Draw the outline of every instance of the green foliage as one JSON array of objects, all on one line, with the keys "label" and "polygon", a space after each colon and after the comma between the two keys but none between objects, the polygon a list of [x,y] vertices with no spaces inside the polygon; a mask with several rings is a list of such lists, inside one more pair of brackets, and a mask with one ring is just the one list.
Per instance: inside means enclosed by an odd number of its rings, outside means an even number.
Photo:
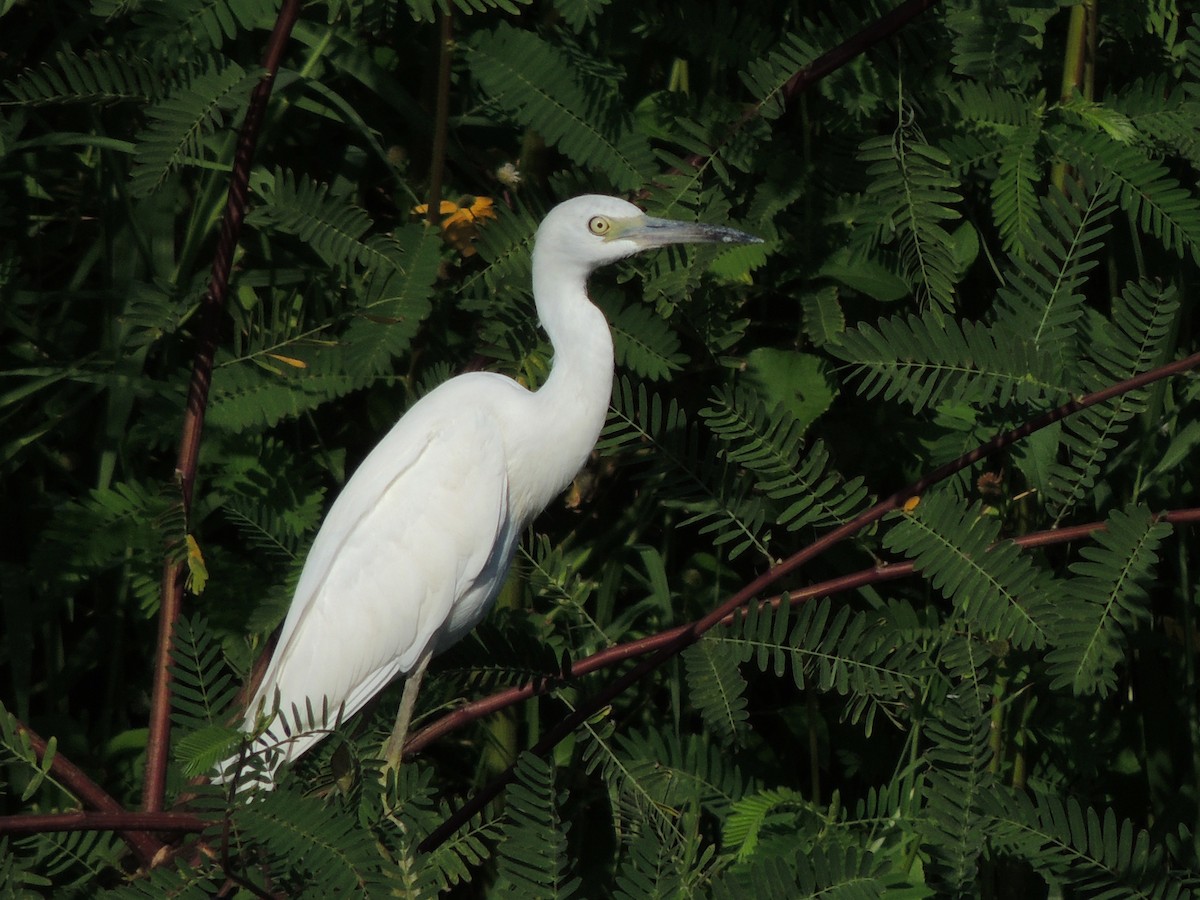
[{"label": "green foliage", "polygon": [[170,175],[184,163],[191,163],[204,156],[204,142],[225,120],[225,115],[240,116],[247,100],[247,91],[260,77],[258,72],[248,73],[235,63],[216,58],[204,60],[203,68],[158,102],[147,107],[146,115],[152,122],[139,138],[135,151],[135,166],[132,172],[130,189],[134,196],[145,196],[159,189]]},{"label": "green foliage", "polygon": [[996,789],[994,774],[989,769],[991,753],[988,741],[990,724],[969,685],[962,685],[962,691],[950,697],[940,710],[940,718],[926,723],[925,732],[930,744],[925,756],[928,768],[922,783],[925,810],[924,837],[930,861],[926,871],[929,882],[937,888],[939,896],[977,896],[977,860],[985,845],[985,822],[981,807]]},{"label": "green foliage", "polygon": [[13,786],[19,780],[22,801],[27,801],[37,793],[48,777],[53,781],[50,773],[57,748],[57,741],[53,737],[48,741],[44,753],[39,754],[30,735],[4,707],[0,704],[0,750],[4,754],[0,758],[10,770],[9,786]]},{"label": "green foliage", "polygon": [[706,424],[728,449],[721,450],[728,460],[753,474],[758,489],[777,503],[776,521],[792,530],[811,526],[824,527],[846,521],[863,508],[867,494],[860,477],[847,482],[828,467],[828,453],[820,442],[806,448],[802,446],[803,428],[786,409],[777,406],[773,411],[758,395],[747,390],[720,388],[711,405],[700,412]]},{"label": "green foliage", "polygon": [[515,781],[505,793],[506,821],[500,826],[498,867],[499,873],[498,894],[534,898],[567,898],[573,896],[580,886],[580,879],[569,874],[570,861],[567,851],[567,825],[561,821],[558,806],[564,798],[555,796],[553,769],[546,762],[526,752],[520,756],[515,767]]},{"label": "green foliage", "polygon": [[968,628],[996,641],[1011,641],[1021,649],[1045,646],[1052,605],[1035,565],[1010,542],[996,544],[1001,524],[997,518],[984,515],[978,504],[969,506],[949,494],[935,494],[922,498],[914,511],[897,515],[898,523],[885,534],[884,547],[907,556],[933,587],[950,600]]},{"label": "green foliage", "polygon": [[[403,896],[808,897],[1186,897],[1198,891],[1200,807],[1196,504],[1200,389],[1192,375],[1141,384],[1058,419],[947,480],[924,477],[1003,432],[1200,350],[1193,308],[1200,244],[1200,35],[1179,2],[1100,4],[1091,43],[1080,5],[944,0],[869,49],[853,43],[815,83],[802,73],[897,4],[606,0],[334,0],[300,5],[250,159],[234,157],[280,4],[271,0],[0,3],[0,724],[0,813],[74,812],[95,799],[61,764],[72,762],[125,809],[138,809],[148,753],[146,731],[164,558],[190,563],[192,589],[172,637],[168,798],[207,823],[202,835],[170,836],[172,856],[140,870],[113,830],[0,835],[0,894],[26,897]],[[458,722],[381,780],[378,761],[399,689],[347,723],[327,708],[282,710],[280,728],[320,722],[332,736],[283,770],[278,788],[249,802],[224,787],[188,783],[237,751],[235,696],[284,615],[313,536],[348,476],[413,400],[465,369],[496,370],[536,389],[554,354],[535,323],[528,256],[539,220],[558,199],[586,192],[623,193],[654,215],[734,225],[765,238],[759,246],[668,248],[595,273],[590,293],[612,324],[618,372],[601,444],[569,490],[523,536],[510,581],[489,620],[431,666],[414,726]],[[234,165],[250,167],[246,217],[231,263],[190,511],[184,514],[177,463],[188,387]],[[594,710],[590,698],[733,594],[760,579],[748,604]],[[425,841],[465,800],[515,762],[510,788],[433,847]],[[533,688],[548,694],[477,718],[463,702]],[[585,723],[543,755],[529,753],[567,710],[587,710]],[[435,181],[449,210],[433,225],[417,212]],[[876,496],[919,501],[864,524]],[[442,49],[449,51],[448,89],[438,97]]]},{"label": "green foliage", "polygon": [[578,165],[605,173],[615,188],[627,190],[641,185],[653,166],[646,139],[617,118],[610,87],[572,66],[571,56],[539,39],[535,34],[502,23],[494,32],[480,31],[468,57],[473,72],[485,94],[503,110],[534,129]]},{"label": "green foliage", "polygon": [[[953,285],[959,268],[951,235],[942,224],[961,217],[952,207],[961,201],[957,183],[950,173],[950,157],[925,141],[920,133],[902,122],[893,134],[867,139],[860,148],[859,159],[870,164],[866,171],[870,181],[862,214],[864,225],[877,228],[875,238],[885,245],[897,241],[904,274],[915,290],[921,306],[930,306],[935,314],[953,310],[955,306]],[[907,117],[907,111],[901,108],[901,117]]]},{"label": "green foliage", "polygon": [[[1114,297],[1111,321],[1081,364],[1086,384],[1093,389],[1140,374],[1162,362],[1178,307],[1173,288],[1128,284],[1118,299]],[[1051,464],[1045,490],[1058,522],[1084,493],[1092,488],[1108,454],[1116,445],[1116,437],[1124,431],[1132,418],[1145,410],[1148,390],[1139,388],[1107,403],[1088,409],[1064,425],[1061,443],[1067,457],[1065,462]]]},{"label": "green foliage", "polygon": [[1145,507],[1134,507],[1115,511],[1106,519],[1106,530],[1096,535],[1096,547],[1082,548],[1082,560],[1071,565],[1069,570],[1076,576],[1060,587],[1069,601],[1060,605],[1055,626],[1059,646],[1047,656],[1048,670],[1055,688],[1070,687],[1076,694],[1109,693],[1117,687],[1117,667],[1124,659],[1124,635],[1131,631],[1137,619],[1145,617],[1146,585],[1157,561],[1156,550],[1171,529],[1164,523],[1153,523]]},{"label": "green foliage", "polygon": [[[644,384],[639,384],[636,393],[630,380],[622,379],[614,396],[613,413],[598,445],[604,449],[631,448],[636,456],[650,460],[643,477],[669,486],[674,497],[666,502],[686,513],[680,524],[685,526],[701,524],[700,533],[716,535],[711,539],[717,545],[732,544],[729,553],[733,558],[752,546],[765,556],[770,533],[763,533],[765,508],[736,471],[704,451],[698,429],[690,423],[673,398],[665,409],[658,394],[650,394]],[[648,455],[642,448],[647,445],[651,448]]]},{"label": "green foliage", "polygon": [[143,60],[104,52],[86,53],[81,56],[66,52],[56,54],[53,62],[44,62],[5,85],[7,95],[1,103],[5,106],[77,102],[104,105],[127,101],[146,103],[160,95],[160,86],[156,84],[153,68]]},{"label": "green foliage", "polygon": [[702,639],[683,653],[692,701],[699,709],[707,729],[722,740],[733,740],[746,720],[745,681],[737,670],[737,658],[719,643]]},{"label": "green foliage", "polygon": [[299,897],[318,896],[322,890],[360,894],[389,889],[396,875],[385,866],[372,831],[360,827],[352,816],[331,816],[327,806],[317,799],[298,796],[284,790],[270,792],[238,810],[234,820],[238,828],[251,832],[257,837],[256,849],[266,856],[289,888],[289,895]]},{"label": "green foliage", "polygon": [[997,796],[989,805],[988,825],[994,829],[996,844],[1027,859],[1055,885],[1069,886],[1095,897],[1156,897],[1171,898],[1192,896],[1195,886],[1195,879],[1183,879],[1165,870],[1161,851],[1153,845],[1146,830],[1134,828],[1128,820],[1119,821],[1111,808],[1106,808],[1101,816],[1093,807],[1083,807],[1073,797],[1063,801],[1053,796],[1026,796],[1011,793]]},{"label": "green foliage", "polygon": [[174,706],[173,723],[177,726],[175,756],[182,764],[185,775],[193,776],[212,771],[215,765],[226,757],[239,734],[222,722],[238,689],[229,671],[222,671],[223,661],[219,644],[213,640],[203,620],[194,624],[184,617],[178,624],[172,654],[173,700]]},{"label": "green foliage", "polygon": [[830,350],[855,366],[859,379],[859,391],[870,398],[881,394],[884,400],[899,399],[919,411],[946,403],[996,404],[1004,407],[1015,401],[1026,403],[1060,390],[1053,378],[1047,358],[1038,354],[1035,347],[1001,340],[995,329],[968,321],[960,323],[930,312],[923,315],[886,319],[846,332]]}]

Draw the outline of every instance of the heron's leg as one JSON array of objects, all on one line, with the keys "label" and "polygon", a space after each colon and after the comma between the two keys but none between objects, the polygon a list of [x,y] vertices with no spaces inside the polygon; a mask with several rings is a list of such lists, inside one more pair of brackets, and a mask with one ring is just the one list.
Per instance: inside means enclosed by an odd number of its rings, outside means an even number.
[{"label": "heron's leg", "polygon": [[398,768],[402,761],[403,747],[418,693],[425,671],[433,654],[432,641],[431,646],[426,648],[418,659],[411,671],[407,674],[400,704],[393,729],[384,747],[384,772]]}]

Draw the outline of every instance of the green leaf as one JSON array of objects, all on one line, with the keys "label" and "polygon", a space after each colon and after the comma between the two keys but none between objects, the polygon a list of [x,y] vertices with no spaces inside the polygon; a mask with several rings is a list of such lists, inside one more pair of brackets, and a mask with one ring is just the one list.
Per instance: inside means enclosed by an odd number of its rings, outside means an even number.
[{"label": "green leaf", "polygon": [[819,418],[833,404],[834,392],[824,362],[815,355],[759,347],[748,355],[744,379],[757,390],[769,407],[781,406],[804,428]]},{"label": "green leaf", "polygon": [[1074,693],[1107,695],[1117,688],[1117,668],[1126,659],[1128,638],[1136,622],[1148,617],[1146,588],[1157,560],[1157,547],[1172,530],[1168,523],[1153,523],[1145,507],[1133,506],[1114,511],[1106,521],[1106,530],[1094,534],[1096,546],[1081,548],[1081,560],[1069,566],[1075,576],[1061,586],[1063,601],[1057,606],[1054,647],[1046,656],[1052,678],[1051,689],[1069,687]]},{"label": "green leaf", "polygon": [[687,649],[683,654],[693,701],[698,708],[707,727],[725,743],[735,740],[748,719],[745,696],[746,682],[737,667],[737,656],[719,642],[703,639]]},{"label": "green leaf", "polygon": [[954,603],[956,610],[970,625],[991,640],[1010,641],[1023,648],[1046,645],[1053,607],[1042,576],[1029,557],[1010,542],[999,542],[1000,522],[996,517],[987,515],[979,505],[969,506],[946,492],[924,495],[913,511],[892,514],[893,527],[884,535],[885,546],[908,557],[933,586]]},{"label": "green leaf", "polygon": [[553,767],[532,753],[522,753],[516,763],[514,780],[505,793],[506,821],[501,825],[497,868],[500,882],[496,891],[501,895],[535,898],[569,898],[575,895],[582,883],[580,878],[570,876],[566,836],[570,826],[560,819],[559,806],[567,797],[555,791]]},{"label": "green leaf", "polygon": [[833,279],[880,302],[892,302],[908,296],[912,291],[905,280],[883,264],[845,247],[837,251],[826,260],[818,271],[818,275]]}]

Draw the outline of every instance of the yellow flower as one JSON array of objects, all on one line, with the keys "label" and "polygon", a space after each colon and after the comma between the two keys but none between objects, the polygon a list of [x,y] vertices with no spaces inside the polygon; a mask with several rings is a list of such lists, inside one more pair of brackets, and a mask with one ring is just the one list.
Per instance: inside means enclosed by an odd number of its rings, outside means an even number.
[{"label": "yellow flower", "polygon": [[[440,202],[439,213],[444,217],[441,222],[444,239],[466,258],[476,253],[472,243],[478,233],[478,225],[488,219],[496,219],[492,198],[475,196],[464,200],[470,199],[470,205],[463,205],[445,200]],[[429,205],[423,204],[413,208],[413,213],[419,216],[427,215]]]},{"label": "yellow flower", "polygon": [[[447,200],[441,200],[439,207],[439,214],[446,215],[455,212],[458,208],[457,204]],[[422,204],[412,208],[412,213],[418,216],[425,216],[428,211],[428,204]]]}]

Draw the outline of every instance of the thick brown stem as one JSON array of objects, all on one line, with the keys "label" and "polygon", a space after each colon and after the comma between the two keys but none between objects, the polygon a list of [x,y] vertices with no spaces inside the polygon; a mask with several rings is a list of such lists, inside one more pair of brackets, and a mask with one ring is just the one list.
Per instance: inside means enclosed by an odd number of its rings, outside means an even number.
[{"label": "thick brown stem", "polygon": [[[106,792],[71,761],[59,753],[55,755],[50,770],[50,775],[86,806],[103,813],[121,815],[127,813],[119,802]],[[144,866],[150,864],[164,845],[149,833],[120,828],[121,836]],[[0,819],[0,833],[31,833],[41,829],[26,827],[28,819],[45,817],[11,816]],[[47,742],[29,727],[18,722],[18,730],[27,737],[39,763],[43,759],[47,748]]]},{"label": "thick brown stem", "polygon": [[[175,475],[178,482],[185,519],[190,516],[198,456],[220,326],[234,256],[245,212],[251,164],[274,79],[299,11],[299,0],[285,0],[270,38],[263,62],[264,76],[253,92],[237,143],[228,196],[208,288],[197,317],[197,346],[186,406]],[[143,811],[154,812],[163,810],[170,734],[170,662],[174,631],[181,610],[184,588],[184,563],[174,548],[170,548],[164,565],[158,633],[153,672],[154,683],[148,727],[147,760],[142,803]]]},{"label": "thick brown stem", "polygon": [[[79,831],[118,831],[128,840],[131,835],[139,841],[148,840],[156,850],[166,848],[149,836],[151,832],[195,833],[203,830],[209,823],[193,815],[173,812],[143,813],[121,811],[105,812],[78,812],[0,817],[0,834],[24,834]],[[154,858],[152,853],[144,862],[148,863]]]},{"label": "thick brown stem", "polygon": [[448,11],[442,13],[441,18],[434,136],[431,154],[430,186],[426,220],[435,227],[441,222],[440,206],[442,197],[448,123],[451,64],[453,49],[452,15]]}]

